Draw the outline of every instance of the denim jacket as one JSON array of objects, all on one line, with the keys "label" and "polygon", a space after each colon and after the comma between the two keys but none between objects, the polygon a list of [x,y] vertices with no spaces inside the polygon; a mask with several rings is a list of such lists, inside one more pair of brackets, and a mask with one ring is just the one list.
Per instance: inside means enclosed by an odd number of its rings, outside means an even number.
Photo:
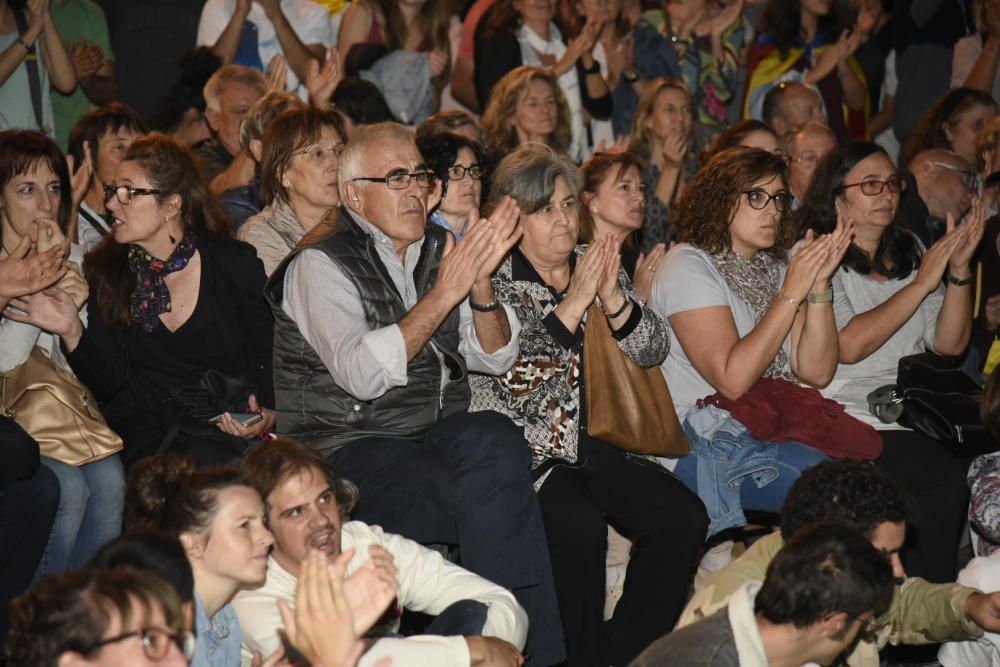
[{"label": "denim jacket", "polygon": [[750,476],[760,489],[778,479],[779,471],[776,462],[779,443],[752,438],[746,428],[727,411],[712,405],[690,410],[683,426],[693,454],[697,456],[697,481],[699,493],[708,511],[710,521],[709,536],[728,528],[745,525],[746,521],[740,499],[740,488],[745,477]]}]

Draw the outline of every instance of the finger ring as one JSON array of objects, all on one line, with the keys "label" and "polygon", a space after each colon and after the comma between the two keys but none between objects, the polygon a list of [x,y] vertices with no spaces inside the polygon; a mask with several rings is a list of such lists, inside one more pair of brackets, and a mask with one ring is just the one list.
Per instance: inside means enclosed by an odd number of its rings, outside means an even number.
[{"label": "finger ring", "polygon": [[649,269],[651,273],[655,273],[656,267],[654,266],[650,266]]}]

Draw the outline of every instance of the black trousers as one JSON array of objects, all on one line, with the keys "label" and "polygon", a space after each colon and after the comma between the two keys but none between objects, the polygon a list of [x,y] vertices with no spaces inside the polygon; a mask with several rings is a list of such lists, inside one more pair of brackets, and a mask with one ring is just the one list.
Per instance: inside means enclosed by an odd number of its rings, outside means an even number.
[{"label": "black trousers", "polygon": [[883,453],[875,464],[902,485],[907,494],[908,506],[907,538],[900,555],[907,575],[921,577],[935,583],[954,582],[957,575],[957,550],[968,507],[969,491],[966,475],[972,459],[955,455],[939,442],[913,430],[879,430],[883,443]]},{"label": "black trousers", "polygon": [[[694,563],[705,539],[709,521],[703,502],[670,472],[626,455],[622,450],[591,438],[580,444],[587,459],[578,467],[560,465],[553,468],[539,493],[562,616],[569,666],[629,664],[648,644],[671,631],[684,606]],[[607,532],[608,522],[633,543],[633,553],[629,562],[623,594],[610,621],[603,621],[605,595]]]},{"label": "black trousers", "polygon": [[[0,494],[0,582],[0,636],[6,636],[10,601],[25,591],[30,585],[42,554],[47,544],[59,502],[59,484],[53,472],[46,467],[38,465],[38,444],[14,422],[7,418],[0,418],[0,448],[3,452],[5,469],[12,462],[27,462],[28,468],[18,464],[17,471],[5,470],[21,479],[5,479]],[[22,477],[29,474],[33,467],[35,472],[29,477]]]},{"label": "black trousers", "polygon": [[497,412],[458,413],[442,419],[421,441],[369,437],[349,443],[328,457],[337,472],[357,485],[362,494],[352,517],[421,543],[458,544],[462,566],[510,590],[528,613],[530,626],[526,652],[531,655],[528,665],[552,665],[564,660],[562,632],[539,503],[532,485],[529,450],[521,429]]}]

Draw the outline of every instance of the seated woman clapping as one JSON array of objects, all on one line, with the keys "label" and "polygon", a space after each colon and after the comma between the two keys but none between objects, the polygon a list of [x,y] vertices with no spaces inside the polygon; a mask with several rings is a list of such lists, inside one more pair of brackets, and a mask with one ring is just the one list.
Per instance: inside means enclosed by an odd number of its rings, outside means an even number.
[{"label": "seated woman clapping", "polygon": [[[85,323],[71,302],[49,294],[50,330],[60,336],[71,368],[96,395],[110,426],[123,438],[125,465],[163,448],[193,455],[201,464],[226,463],[244,454],[249,440],[274,425],[271,367],[273,320],[262,294],[266,274],[251,248],[230,238],[230,226],[212,197],[190,152],[164,135],[151,135],[133,142],[116,172],[115,183],[107,185],[108,206],[113,215],[112,234],[87,256],[84,267],[91,291]],[[173,398],[189,396],[189,388],[207,378],[210,372],[213,378],[224,376],[248,392],[240,413],[259,412],[262,418],[253,425],[244,425],[226,411],[215,428],[187,428]]]},{"label": "seated woman clapping", "polygon": [[743,425],[715,405],[697,406],[698,400],[718,392],[728,400],[740,397],[762,378],[782,378],[822,387],[831,380],[837,361],[837,340],[832,309],[827,296],[830,278],[850,240],[851,228],[841,225],[831,234],[807,237],[788,261],[794,233],[788,216],[792,195],[787,190],[785,164],[779,157],[759,149],[739,147],[719,153],[691,180],[673,211],[682,243],[674,247],[655,270],[650,306],[668,321],[677,339],[661,367],[694,452],[677,462],[676,474],[705,501],[713,521],[711,533],[744,523],[743,508],[777,512],[799,472],[825,458],[821,453],[802,444],[766,442],[752,438]]},{"label": "seated woman clapping", "polygon": [[267,274],[271,274],[308,231],[318,225],[328,214],[339,206],[338,177],[339,157],[347,140],[342,115],[338,112],[305,107],[287,110],[273,120],[264,134],[261,151],[261,197],[265,207],[259,214],[252,217],[239,229],[238,238],[254,246]]},{"label": "seated woman clapping", "polygon": [[[487,211],[518,205],[523,235],[519,247],[504,261],[492,279],[499,302],[514,308],[521,323],[518,360],[506,374],[497,377],[471,376],[473,411],[496,410],[523,424],[540,487],[539,496],[548,539],[569,660],[572,665],[627,664],[654,638],[670,631],[686,596],[691,566],[705,537],[706,519],[703,504],[665,469],[588,435],[584,406],[585,380],[581,366],[588,309],[598,300],[622,352],[637,365],[649,367],[661,362],[670,343],[664,322],[640,302],[620,265],[619,240],[608,234],[594,240],[587,249],[578,248],[580,182],[577,168],[569,159],[541,146],[523,146],[503,160],[496,171]],[[635,544],[624,593],[610,622],[603,624],[606,534],[609,522]]]},{"label": "seated woman clapping", "polygon": [[[11,301],[0,319],[0,373],[10,378],[19,373],[34,374],[20,385],[43,381],[44,368],[56,368],[83,393],[70,368],[62,349],[63,340],[49,306],[55,299],[85,327],[88,287],[81,275],[82,249],[70,245],[64,236],[71,218],[70,181],[66,161],[56,144],[40,133],[17,130],[0,132],[0,260],[16,253],[23,258],[24,245],[30,243],[32,256],[58,254],[63,275],[50,289],[38,290]],[[119,535],[124,491],[124,473],[117,453],[81,464],[49,437],[42,444],[42,463],[56,475],[60,488],[59,508],[36,576],[82,567],[103,543]],[[72,413],[60,410],[61,404],[54,400],[43,408],[52,418],[67,420],[59,435],[72,433],[71,439],[78,438]],[[22,420],[22,426],[31,434],[41,427],[51,437],[54,430]],[[17,406],[6,403],[11,397],[3,395],[1,408],[17,418]],[[49,264],[48,271],[57,269]]]},{"label": "seated woman clapping", "polygon": [[853,142],[831,150],[820,162],[796,216],[801,228],[823,233],[839,225],[852,224],[857,232],[832,280],[840,362],[825,394],[845,405],[849,413],[879,429],[884,451],[877,464],[904,485],[913,500],[913,520],[922,538],[907,544],[905,558],[909,572],[936,581],[952,581],[955,574],[957,544],[968,496],[964,479],[969,460],[954,455],[936,441],[894,423],[884,424],[869,412],[867,394],[882,386],[895,383],[900,357],[926,351],[947,355],[962,355],[971,335],[974,279],[970,264],[983,233],[985,213],[977,199],[961,225],[949,216],[946,235],[926,251],[909,229],[900,199],[918,194],[906,191],[906,183],[881,146],[866,142]]}]

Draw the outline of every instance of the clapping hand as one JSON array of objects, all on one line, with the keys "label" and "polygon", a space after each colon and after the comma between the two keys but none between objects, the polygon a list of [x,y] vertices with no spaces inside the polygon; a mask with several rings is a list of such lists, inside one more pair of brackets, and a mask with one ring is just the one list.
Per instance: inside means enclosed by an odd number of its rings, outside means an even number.
[{"label": "clapping hand", "polygon": [[80,38],[79,40],[70,44],[68,50],[78,79],[83,79],[91,76],[95,74],[100,70],[104,63],[104,55],[101,47],[96,44],[88,43],[84,38]]},{"label": "clapping hand", "polygon": [[600,240],[595,240],[587,249],[584,255],[578,258],[575,269],[571,277],[566,294],[565,301],[575,305],[581,314],[587,310],[593,303],[597,295],[598,289],[605,274],[605,266],[607,259],[607,251],[606,244]]},{"label": "clapping hand", "polygon": [[310,59],[307,65],[307,71],[305,81],[310,103],[320,108],[330,108],[330,101],[333,94],[343,77],[340,65],[340,57],[336,46],[327,49],[326,58],[321,65],[317,59]]},{"label": "clapping hand", "polygon": [[604,262],[602,270],[602,276],[598,285],[597,293],[605,309],[612,312],[620,307],[625,296],[619,280],[619,274],[621,266],[621,256],[620,251],[622,240],[616,233],[608,233],[600,240],[604,245]]},{"label": "clapping hand", "polygon": [[633,287],[638,297],[645,302],[649,300],[651,293],[652,282],[655,275],[655,271],[664,255],[666,254],[667,248],[664,244],[660,243],[655,246],[648,255],[640,254],[636,266],[633,283]]},{"label": "clapping hand", "polygon": [[84,199],[92,184],[94,170],[90,144],[88,141],[83,141],[83,158],[79,165],[76,164],[76,158],[72,155],[67,155],[68,168],[70,175],[72,194],[72,201],[74,209],[78,208]]},{"label": "clapping hand", "polygon": [[[961,239],[955,250],[949,259],[949,266],[952,274],[961,278],[968,274],[970,264],[973,256],[982,238],[987,214],[985,207],[979,197],[973,196],[971,207],[964,217],[959,228],[962,232]],[[953,216],[950,212],[947,216],[947,227],[949,231],[955,227]]]},{"label": "clapping hand", "polygon": [[616,138],[610,146],[607,145],[606,140],[602,139],[599,141],[594,150],[594,153],[603,153],[618,154],[627,152],[630,140],[629,135],[623,135]]},{"label": "clapping hand", "polygon": [[302,565],[296,588],[294,612],[284,600],[279,600],[278,604],[288,641],[313,665],[324,667],[348,667],[354,665],[364,650],[364,645],[360,638],[364,631],[356,622],[346,592],[345,574],[348,564],[355,554],[352,548],[337,556],[333,563],[328,563],[325,555],[317,551],[311,551]]},{"label": "clapping hand", "polygon": [[12,249],[7,257],[0,260],[0,307],[12,298],[28,295],[50,286],[63,277],[68,268],[64,263],[61,249],[54,247],[44,252],[31,254],[32,240],[27,236],[22,236],[20,242]]},{"label": "clapping hand", "polygon": [[832,234],[826,234],[816,237],[810,229],[796,252],[791,258],[781,290],[782,295],[799,303],[803,301],[816,283],[822,269],[829,266],[830,255],[834,248],[834,238]]},{"label": "clapping hand", "polygon": [[266,83],[265,88],[267,91],[284,92],[286,89],[287,75],[287,62],[283,55],[277,53],[269,62],[265,77]]},{"label": "clapping hand", "polygon": [[709,24],[709,30],[711,35],[716,36],[721,36],[734,22],[738,20],[741,14],[743,6],[743,0],[733,0],[723,10],[710,19]]},{"label": "clapping hand", "polygon": [[427,57],[428,57],[430,72],[432,78],[440,76],[446,69],[449,62],[449,58],[447,53],[439,49],[434,49],[428,53]]}]

